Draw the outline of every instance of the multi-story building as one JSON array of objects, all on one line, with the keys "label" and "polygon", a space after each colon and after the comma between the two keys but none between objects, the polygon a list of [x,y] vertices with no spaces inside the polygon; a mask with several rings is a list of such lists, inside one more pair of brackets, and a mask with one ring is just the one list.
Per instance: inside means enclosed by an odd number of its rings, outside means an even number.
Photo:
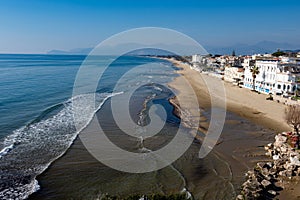
[{"label": "multi-story building", "polygon": [[238,84],[242,83],[241,82],[244,78],[244,70],[243,66],[226,66],[224,72],[224,80],[230,82]]},{"label": "multi-story building", "polygon": [[203,58],[203,56],[198,54],[194,54],[196,55],[192,55],[192,63],[201,63]]},{"label": "multi-story building", "polygon": [[274,90],[276,82],[276,73],[277,73],[280,62],[280,61],[278,58],[268,57],[257,58],[255,65],[259,68],[259,73],[256,78],[256,90],[261,92],[269,94],[270,93],[274,93]]},{"label": "multi-story building", "polygon": [[300,75],[300,67],[298,64],[292,63],[281,63],[279,67],[277,72],[275,92],[278,94],[294,94],[297,88],[300,88],[300,81],[299,83]]},{"label": "multi-story building", "polygon": [[288,60],[271,57],[256,57],[256,62],[251,64],[251,59],[245,59],[243,65],[245,67],[244,80],[244,87],[246,88],[253,89],[253,78],[252,74],[251,69],[254,65],[258,67],[259,71],[259,75],[256,75],[255,82],[255,89],[260,92],[268,94],[270,93],[275,94],[293,94],[297,88],[300,88],[300,84],[298,85],[299,76],[300,76],[299,63],[292,63]]},{"label": "multi-story building", "polygon": [[249,64],[245,66],[245,68],[244,87],[251,89],[253,89],[253,76],[251,70],[251,69],[254,65],[257,66],[259,70],[259,74],[256,75],[255,82],[255,89],[260,92],[265,93],[274,93],[273,91],[275,87],[276,79],[276,72],[277,72],[280,60],[278,58],[268,57],[256,57],[256,61],[255,64],[250,62],[249,58],[244,60],[249,63]]}]

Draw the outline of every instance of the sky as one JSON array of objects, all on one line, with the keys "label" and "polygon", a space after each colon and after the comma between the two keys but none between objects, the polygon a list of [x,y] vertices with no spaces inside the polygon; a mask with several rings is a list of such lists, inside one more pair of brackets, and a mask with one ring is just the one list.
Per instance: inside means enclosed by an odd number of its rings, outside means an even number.
[{"label": "sky", "polygon": [[208,0],[204,1],[200,0],[146,0],[75,0],[71,1],[63,0],[0,0],[0,53],[45,53],[53,49],[66,50],[77,48],[93,47],[110,36],[129,29],[141,27],[160,27],[173,29],[183,33],[193,38],[204,46],[213,46],[220,47],[232,45],[239,43],[253,44],[264,40],[296,44],[300,44],[300,27],[299,23],[300,15],[300,0],[287,0],[283,1],[271,0],[260,1],[236,0]]}]

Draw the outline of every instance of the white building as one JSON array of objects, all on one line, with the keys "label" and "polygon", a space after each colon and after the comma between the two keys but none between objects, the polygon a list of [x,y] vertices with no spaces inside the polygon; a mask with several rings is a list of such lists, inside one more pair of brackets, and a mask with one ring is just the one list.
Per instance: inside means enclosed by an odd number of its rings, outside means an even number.
[{"label": "white building", "polygon": [[244,75],[244,68],[241,66],[227,66],[226,68],[225,66],[224,75],[224,80],[229,82],[236,83],[240,83],[241,80],[242,82]]},{"label": "white building", "polygon": [[299,77],[300,79],[300,66],[296,64],[288,63],[284,63],[282,64],[281,64],[277,72],[277,78],[275,92],[281,94],[292,94],[297,90],[295,89],[300,88]]},{"label": "white building", "polygon": [[[297,88],[300,88],[300,84],[298,84],[300,73],[300,66],[296,63],[290,63],[282,62],[279,58],[265,57],[257,57],[255,64],[259,68],[259,73],[256,77],[255,82],[255,89],[260,92],[267,94],[271,93],[274,94],[285,94],[289,93],[291,94],[295,92]],[[251,71],[251,63],[248,67],[247,60],[244,64],[245,69],[244,78],[244,87],[249,89],[253,89],[253,79]]]},{"label": "white building", "polygon": [[[268,94],[271,93],[275,93],[274,90],[277,78],[276,80],[276,74],[278,70],[279,63],[279,59],[270,57],[258,57],[255,59],[257,59],[255,64],[258,68],[259,69],[259,73],[256,77],[255,82],[255,89],[260,92]],[[248,64],[250,65],[245,67],[244,80],[244,87],[246,88],[253,89],[253,78],[250,64]]]},{"label": "white building", "polygon": [[251,62],[253,61],[252,57],[246,56],[248,57],[244,57],[244,59],[242,63],[240,64],[245,68],[251,66]]},{"label": "white building", "polygon": [[202,71],[201,64],[202,66],[205,62],[205,57],[201,55],[197,54],[193,55],[192,56],[192,64],[191,68],[197,71],[201,72]]},{"label": "white building", "polygon": [[267,58],[258,59],[256,62],[256,65],[259,69],[260,73],[257,75],[256,82],[256,89],[261,92],[264,93],[268,94],[269,93],[275,93],[275,85],[277,80],[276,73],[277,73],[280,61],[280,59],[268,57],[270,58],[265,59]]},{"label": "white building", "polygon": [[196,55],[192,55],[192,63],[201,63],[203,58],[203,56],[198,54],[194,54]]}]

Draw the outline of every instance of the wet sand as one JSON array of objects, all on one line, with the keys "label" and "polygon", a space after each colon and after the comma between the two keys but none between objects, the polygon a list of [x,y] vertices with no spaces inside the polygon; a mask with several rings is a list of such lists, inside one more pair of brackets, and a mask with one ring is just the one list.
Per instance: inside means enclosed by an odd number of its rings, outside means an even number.
[{"label": "wet sand", "polygon": [[[171,165],[155,172],[140,174],[133,174],[116,171],[106,166],[91,156],[78,138],[64,156],[53,163],[49,169],[37,178],[42,188],[38,192],[32,195],[29,199],[96,199],[100,195],[106,193],[114,195],[127,196],[131,194],[147,194],[158,193],[165,194],[180,193],[184,187],[193,194],[194,199],[234,199],[238,191],[240,186],[244,181],[244,173],[258,162],[267,160],[263,146],[267,143],[273,141],[274,132],[267,128],[255,123],[251,120],[245,119],[243,115],[239,116],[232,112],[228,112],[220,140],[211,153],[203,159],[199,159],[198,155],[201,144],[201,140],[195,140],[188,150],[176,161]],[[123,148],[133,152],[138,150],[139,145],[137,140],[124,136],[113,122],[112,118],[108,115],[110,107],[109,103],[105,103],[103,107],[97,114],[99,120],[107,129],[106,133],[112,141]],[[209,108],[210,104],[206,93],[201,91],[197,93],[202,112],[200,131],[204,134],[209,123]],[[153,147],[157,148],[167,144],[173,137],[173,135],[167,135],[177,129],[174,124],[170,124],[166,132],[161,135],[156,136],[147,142],[149,148]],[[179,91],[179,95],[189,95],[184,93],[184,88],[180,88],[180,76],[169,85]],[[89,125],[81,134],[92,131],[98,131],[93,126]],[[187,70],[191,74],[197,73],[196,72]],[[198,80],[198,74],[193,77]],[[193,87],[198,88],[196,83]],[[261,115],[252,113],[254,116]]]},{"label": "wet sand", "polygon": [[[249,120],[255,124],[265,127],[273,131],[274,134],[283,131],[290,131],[291,127],[285,122],[284,113],[286,105],[281,104],[274,101],[267,101],[266,99],[269,95],[259,94],[244,88],[240,88],[227,82],[221,81],[220,87],[214,88],[217,95],[223,83],[226,94],[226,102],[227,110]],[[261,147],[267,144],[267,141],[274,141],[273,134],[269,135],[269,134],[264,135],[260,131],[251,133],[258,139],[256,140],[250,138],[244,135],[245,129],[237,124],[232,129],[240,129],[241,132],[240,139],[234,140],[230,140],[233,134],[227,134],[223,132],[220,139],[221,143],[214,148],[214,152],[224,158],[230,165],[233,172],[233,176],[238,179],[243,177],[238,177],[241,172],[245,172],[250,169],[259,161],[266,159],[271,159],[264,156],[265,151]],[[219,79],[205,74],[201,74],[194,70],[190,69],[189,65],[170,59],[166,59],[182,69],[177,72],[181,75],[172,82],[169,85],[179,91],[179,94],[186,98],[193,94],[189,93],[183,86],[183,79],[187,79],[192,86],[198,98],[200,107],[205,110],[210,108],[211,104],[211,97],[207,89],[206,83],[213,83],[220,82]],[[287,184],[285,189],[276,198],[283,199],[296,199],[300,198],[300,193],[298,192],[300,187],[299,181],[294,181],[289,184]],[[204,120],[203,116],[200,124],[199,129],[205,132],[210,122]],[[170,101],[177,106],[175,101]],[[234,155],[238,152],[239,155]]]},{"label": "wet sand", "polygon": [[[234,199],[244,178],[244,172],[248,169],[254,166],[255,162],[265,160],[263,145],[271,140],[273,134],[270,130],[254,124],[232,113],[228,113],[222,135],[222,142],[216,146],[214,150],[205,158],[199,159],[198,155],[201,144],[198,140],[195,140],[188,150],[176,161],[170,166],[154,172],[142,174],[134,174],[117,171],[106,166],[91,156],[78,137],[74,143],[64,156],[54,162],[48,170],[37,178],[42,188],[30,197],[31,200],[40,199],[95,199],[102,194],[108,193],[114,195],[119,195],[125,197],[131,194],[149,194],[156,193],[165,194],[180,193],[185,186],[195,199]],[[107,102],[97,114],[99,121],[104,124],[108,131],[106,133],[115,144],[134,152],[138,147],[136,140],[130,138],[126,138],[116,127],[109,116],[107,110],[111,107]],[[147,142],[149,146],[165,145],[174,136],[170,135],[166,137],[165,133],[160,136],[159,135]],[[89,125],[81,134],[92,131],[98,131],[93,126]],[[177,128],[172,125],[166,130],[171,133]],[[209,113],[204,113],[205,116],[209,116]]]}]

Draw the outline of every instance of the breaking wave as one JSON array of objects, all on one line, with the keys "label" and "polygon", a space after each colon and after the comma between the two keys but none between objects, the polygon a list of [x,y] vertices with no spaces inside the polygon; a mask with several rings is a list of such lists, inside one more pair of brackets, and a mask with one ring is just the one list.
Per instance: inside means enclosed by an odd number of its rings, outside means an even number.
[{"label": "breaking wave", "polygon": [[[31,194],[35,192],[40,188],[36,176],[40,174],[48,168],[51,163],[63,155],[73,142],[81,130],[88,125],[96,112],[100,109],[106,100],[116,95],[123,94],[121,93],[106,93],[84,94],[76,96],[62,103],[49,108],[28,125],[16,130],[10,135],[6,137],[1,145],[4,147],[0,151],[0,199],[25,199]],[[80,110],[80,118],[76,117],[80,126],[80,130],[76,129],[74,119],[74,114]],[[90,102],[95,101],[96,105],[91,106]]]}]

